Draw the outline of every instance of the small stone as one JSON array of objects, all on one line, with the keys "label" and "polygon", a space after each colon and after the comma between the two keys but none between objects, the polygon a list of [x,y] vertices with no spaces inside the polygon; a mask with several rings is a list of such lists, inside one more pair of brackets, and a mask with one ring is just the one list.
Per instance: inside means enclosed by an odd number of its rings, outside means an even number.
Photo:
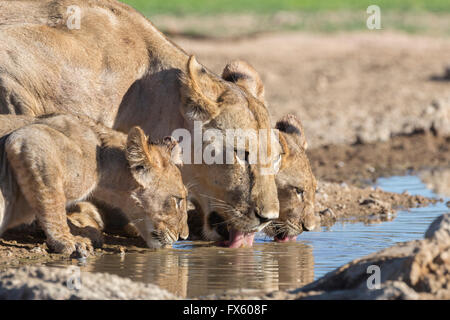
[{"label": "small stone", "polygon": [[331,208],[326,208],[326,209],[319,212],[320,216],[324,218],[330,218],[334,219],[336,218],[336,214],[334,212]]},{"label": "small stone", "polygon": [[371,165],[370,167],[369,165],[366,169],[368,172],[373,173],[377,170],[373,167]]},{"label": "small stone", "polygon": [[366,205],[375,204],[376,202],[376,200],[371,198],[367,198],[367,199],[360,200],[359,203],[361,205]]},{"label": "small stone", "polygon": [[336,167],[339,168],[341,168],[345,166],[345,163],[342,161],[338,161],[340,162],[336,163]]},{"label": "small stone", "polygon": [[33,248],[29,251],[32,253],[42,254],[46,254],[47,252],[42,248],[38,246]]}]

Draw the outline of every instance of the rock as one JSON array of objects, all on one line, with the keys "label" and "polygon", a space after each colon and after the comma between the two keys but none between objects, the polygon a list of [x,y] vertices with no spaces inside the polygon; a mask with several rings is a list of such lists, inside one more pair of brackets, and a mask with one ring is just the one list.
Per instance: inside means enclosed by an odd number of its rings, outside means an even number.
[{"label": "rock", "polygon": [[366,170],[371,173],[373,173],[377,170],[375,168],[371,166],[367,166]]},{"label": "rock", "polygon": [[319,212],[319,215],[321,219],[321,224],[326,224],[325,221],[326,219],[329,223],[331,221],[335,221],[336,219],[336,215],[332,209],[331,208],[327,208]]},{"label": "rock", "polygon": [[374,199],[369,198],[367,199],[360,200],[360,205],[364,205],[375,204],[376,202],[376,200]]},{"label": "rock", "polygon": [[[372,187],[362,188],[347,184],[344,186],[341,184],[323,181],[318,180],[318,191],[316,195],[315,212],[322,217],[322,225],[331,226],[337,219],[348,218],[366,223],[375,223],[378,221],[384,221],[398,210],[428,205],[437,202],[437,200],[416,195],[412,196],[410,195],[386,192],[378,188],[374,190]],[[334,220],[328,219],[323,219],[331,214],[325,210],[332,207],[333,211]]]},{"label": "rock", "polygon": [[435,239],[440,242],[446,242],[444,241],[450,242],[450,214],[446,214],[441,216],[434,220],[432,224],[430,225],[425,234],[425,238],[428,239]]},{"label": "rock", "polygon": [[28,266],[17,269],[8,269],[0,274],[0,300],[21,299],[27,300],[34,299],[40,300],[93,299],[98,299],[102,300],[107,299],[156,299],[161,300],[176,299],[177,297],[153,284],[146,284],[137,282],[114,275],[103,273],[78,272],[78,267],[68,268],[55,268],[39,266]]},{"label": "rock", "polygon": [[29,251],[33,253],[46,255],[47,253],[47,251],[43,248],[39,246],[37,246],[33,248]]},{"label": "rock", "polygon": [[356,300],[415,300],[420,299],[420,295],[418,294],[411,288],[403,282],[399,281],[388,281],[383,284],[377,289],[359,288],[351,290],[338,290],[330,292],[313,292],[298,296],[297,299],[310,300],[347,300],[351,299]]},{"label": "rock", "polygon": [[380,214],[386,214],[391,211],[392,208],[390,203],[383,201],[382,201],[377,198],[371,196],[370,198],[367,198],[359,201],[359,204],[365,206],[369,208],[378,208],[380,212]]},{"label": "rock", "polygon": [[338,161],[340,162],[336,163],[336,168],[343,168],[345,165],[346,164],[342,161]]}]

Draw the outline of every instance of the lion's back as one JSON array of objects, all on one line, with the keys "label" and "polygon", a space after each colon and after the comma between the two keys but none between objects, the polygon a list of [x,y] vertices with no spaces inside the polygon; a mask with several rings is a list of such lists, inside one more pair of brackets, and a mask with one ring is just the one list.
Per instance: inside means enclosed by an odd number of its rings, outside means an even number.
[{"label": "lion's back", "polygon": [[[50,0],[0,1],[0,91],[0,114],[21,114],[35,116],[55,112],[81,113],[99,120],[103,117],[107,118],[104,123],[111,126],[113,122],[104,111],[104,106],[118,106],[131,83],[136,80],[136,73],[143,73],[148,63],[148,52],[144,29],[152,28],[151,23],[137,11],[119,1],[107,0],[96,1],[80,0],[64,0],[56,2]],[[79,12],[79,27],[70,23]],[[71,12],[70,7],[78,8]]]}]

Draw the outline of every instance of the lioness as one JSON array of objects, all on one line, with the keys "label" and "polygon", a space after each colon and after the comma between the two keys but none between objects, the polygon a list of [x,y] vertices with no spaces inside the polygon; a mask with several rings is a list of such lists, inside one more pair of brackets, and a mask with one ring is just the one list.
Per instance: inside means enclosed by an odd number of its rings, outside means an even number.
[{"label": "lioness", "polygon": [[[315,195],[317,183],[312,171],[306,152],[308,145],[301,121],[290,113],[278,121],[275,128],[279,130],[283,154],[283,159],[280,169],[276,175],[276,181],[280,210],[279,219],[274,220],[264,231],[268,235],[281,242],[293,240],[304,230],[308,231],[314,229],[320,222],[320,218],[316,216],[314,211]],[[260,101],[265,101],[265,93],[263,84],[256,71],[250,64],[242,61],[234,61],[227,66],[223,72],[223,78],[238,85],[243,89],[253,92]],[[213,233],[207,228],[215,223],[217,229],[221,229],[222,236],[227,233],[220,218],[214,215],[207,215],[203,221],[204,226],[202,234]]]},{"label": "lioness", "polygon": [[[59,112],[87,115],[109,127],[124,132],[137,125],[157,139],[171,135],[175,129],[185,129],[193,137],[209,129],[216,129],[224,135],[228,129],[271,130],[270,117],[264,101],[259,98],[259,88],[252,87],[255,77],[244,69],[226,67],[227,77],[245,79],[248,87],[238,85],[214,74],[169,40],[143,16],[127,5],[114,0],[26,0],[22,1],[0,1],[0,113],[13,114],[38,115]],[[280,162],[281,147],[276,140],[268,150],[269,163],[249,164],[238,156],[240,150],[236,150],[233,163],[225,164],[185,164],[182,169],[183,180],[190,186],[190,195],[200,211],[220,215],[232,231],[230,242],[244,236],[250,242],[254,232],[260,230],[280,214],[274,174],[263,174],[265,166],[276,167]],[[194,130],[196,121],[202,129]],[[257,140],[258,147],[266,142]]]},{"label": "lioness", "polygon": [[[285,242],[295,240],[300,233],[314,229],[319,224],[320,218],[314,213],[315,194],[317,186],[316,180],[312,172],[309,161],[305,152],[307,145],[302,125],[299,119],[292,115],[287,115],[277,122],[276,127],[280,133],[280,140],[284,152],[281,167],[276,176],[276,180],[280,205],[280,217],[269,224],[263,231],[277,242]],[[190,237],[193,239],[204,239],[204,234],[215,234],[215,239],[226,239],[229,237],[227,228],[220,216],[213,213],[202,217],[195,210],[190,210],[188,220],[190,231]],[[232,246],[246,246],[245,241],[235,242]],[[219,244],[229,245],[226,241]]]},{"label": "lioness", "polygon": [[276,127],[280,132],[283,137],[282,142],[284,153],[281,168],[276,177],[278,196],[280,203],[280,217],[272,222],[264,231],[267,235],[274,237],[275,241],[282,242],[296,240],[297,236],[304,231],[308,231],[312,230],[320,223],[320,219],[315,213],[314,208],[317,183],[315,178],[312,172],[308,158],[305,152],[307,148],[307,143],[302,125],[299,119],[292,115],[288,115],[277,122]]},{"label": "lioness", "polygon": [[[0,128],[14,129],[13,121],[16,117],[18,129],[1,137],[0,145],[0,234],[7,229],[23,223],[30,223],[35,217],[46,234],[48,247],[58,253],[86,256],[93,249],[88,239],[70,234],[66,217],[66,207],[91,196],[121,209],[134,224],[150,248],[167,247],[179,238],[187,238],[188,234],[186,204],[187,191],[183,184],[180,171],[174,163],[180,161],[174,158],[177,154],[177,144],[169,137],[161,143],[150,143],[142,130],[138,127],[132,128],[128,135],[112,130],[89,119],[66,115],[49,115],[32,120],[10,115],[0,117]],[[29,125],[21,126],[28,121]]]}]

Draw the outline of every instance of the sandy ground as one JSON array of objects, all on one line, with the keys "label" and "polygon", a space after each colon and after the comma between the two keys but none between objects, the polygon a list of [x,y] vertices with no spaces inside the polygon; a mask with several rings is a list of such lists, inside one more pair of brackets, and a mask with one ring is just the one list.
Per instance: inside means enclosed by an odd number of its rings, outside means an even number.
[{"label": "sandy ground", "polygon": [[[445,74],[450,61],[450,39],[379,32],[315,35],[300,33],[274,34],[239,40],[197,40],[175,37],[176,42],[213,70],[220,73],[226,62],[239,58],[247,60],[260,72],[266,87],[266,96],[274,120],[288,113],[294,113],[302,119],[310,147],[308,151],[314,173],[320,182],[316,210],[322,216],[322,225],[331,225],[338,219],[343,217],[371,223],[392,219],[396,209],[427,205],[434,200],[406,194],[399,195],[363,187],[378,177],[427,170],[422,177],[439,190],[449,189],[445,180],[450,168],[450,79]],[[48,253],[42,232],[32,228],[25,231],[8,232],[0,238],[0,268],[67,258],[60,255]],[[118,253],[143,249],[145,245],[141,239],[107,235],[103,249],[97,249],[96,254]]]},{"label": "sandy ground", "polygon": [[373,182],[377,178],[381,176],[403,175],[407,173],[415,173],[420,175],[423,180],[427,180],[431,189],[435,190],[439,194],[450,196],[450,187],[448,186],[449,176],[447,172],[450,168],[450,137],[438,137],[428,132],[395,137],[387,141],[364,144],[342,145],[330,145],[312,149],[307,151],[316,178],[320,180],[351,183],[361,186]]},{"label": "sandy ground", "polygon": [[293,113],[302,119],[311,148],[329,144],[346,144],[358,142],[386,141],[392,136],[432,129],[446,135],[450,135],[450,81],[444,77],[446,68],[450,65],[450,38],[427,37],[375,31],[362,33],[320,34],[291,33],[267,35],[237,41],[231,40],[200,40],[181,38],[173,39],[189,53],[196,55],[201,62],[219,74],[227,62],[236,59],[246,59],[258,70],[265,84],[266,96],[272,115],[275,120],[287,113]]}]

